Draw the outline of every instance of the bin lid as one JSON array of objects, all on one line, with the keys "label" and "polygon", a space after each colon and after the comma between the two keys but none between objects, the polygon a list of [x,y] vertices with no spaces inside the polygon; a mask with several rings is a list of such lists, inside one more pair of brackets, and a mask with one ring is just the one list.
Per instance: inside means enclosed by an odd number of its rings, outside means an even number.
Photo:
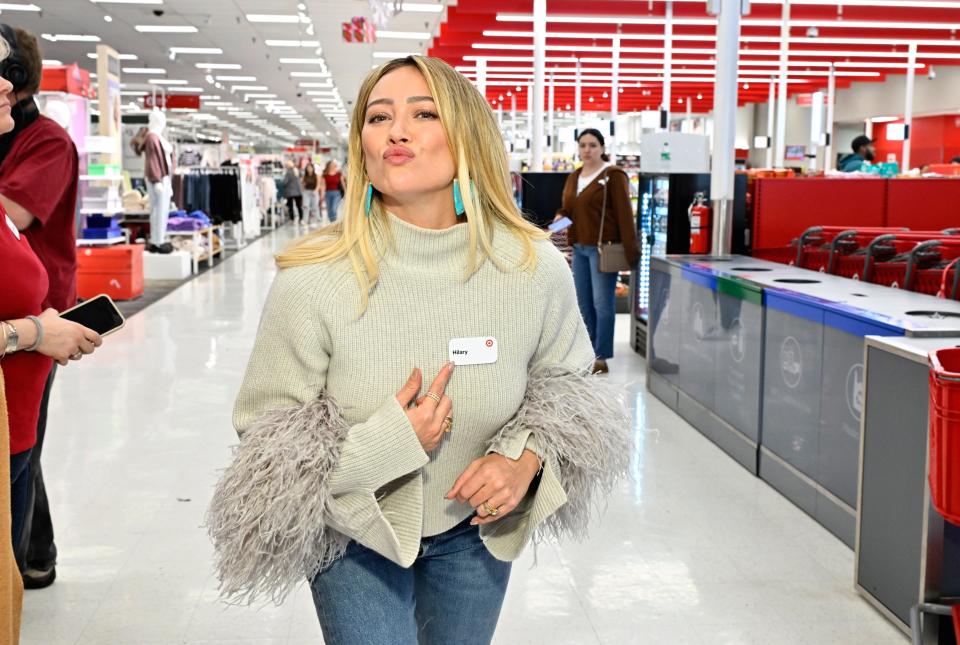
[{"label": "bin lid", "polygon": [[708,268],[695,265],[687,265],[682,268],[681,273],[684,279],[709,289],[712,291],[717,291],[717,274]]},{"label": "bin lid", "polygon": [[763,300],[762,295],[762,288],[758,285],[742,278],[731,276],[719,276],[717,279],[717,291],[726,295],[758,305],[762,305]]}]

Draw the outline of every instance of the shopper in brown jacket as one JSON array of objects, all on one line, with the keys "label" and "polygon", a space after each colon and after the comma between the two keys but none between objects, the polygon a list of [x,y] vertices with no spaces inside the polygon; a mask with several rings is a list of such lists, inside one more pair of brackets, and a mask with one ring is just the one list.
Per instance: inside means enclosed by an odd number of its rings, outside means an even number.
[{"label": "shopper in brown jacket", "polygon": [[[4,540],[0,555],[0,642],[15,645],[19,642],[23,588],[22,579],[15,560],[12,544]],[[11,524],[9,474],[9,440],[8,417],[5,395],[5,389],[2,372],[0,372],[0,485],[0,535],[11,535]]]},{"label": "shopper in brown jacket", "polygon": [[[634,213],[630,199],[628,178],[623,170],[609,163],[604,150],[604,136],[595,129],[586,129],[578,135],[579,154],[584,165],[568,177],[564,188],[562,206],[556,218],[569,217],[573,223],[570,229],[570,241],[573,246],[573,269],[579,307],[594,347],[596,357],[595,372],[608,372],[606,360],[613,357],[613,338],[616,315],[615,298],[618,277],[617,273],[604,273],[599,270],[598,242],[622,242],[630,265],[636,266],[640,258]],[[601,237],[601,219],[604,223]]]}]

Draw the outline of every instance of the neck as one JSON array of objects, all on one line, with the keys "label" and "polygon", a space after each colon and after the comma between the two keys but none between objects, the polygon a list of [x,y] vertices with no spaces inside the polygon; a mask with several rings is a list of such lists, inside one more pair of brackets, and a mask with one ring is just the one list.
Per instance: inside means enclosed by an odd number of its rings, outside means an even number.
[{"label": "neck", "polygon": [[415,196],[408,199],[380,195],[386,209],[400,219],[408,223],[421,228],[440,230],[452,227],[457,224],[457,218],[454,206],[452,185],[439,191]]},{"label": "neck", "polygon": [[584,162],[583,167],[583,172],[588,175],[592,174],[598,170],[601,169],[604,164],[603,160],[597,160],[589,162]]}]

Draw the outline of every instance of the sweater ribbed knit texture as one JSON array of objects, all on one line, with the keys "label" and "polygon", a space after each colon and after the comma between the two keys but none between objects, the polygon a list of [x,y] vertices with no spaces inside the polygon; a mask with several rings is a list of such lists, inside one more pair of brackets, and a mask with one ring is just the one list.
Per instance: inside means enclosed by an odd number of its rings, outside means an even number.
[{"label": "sweater ribbed knit texture", "polygon": [[[462,224],[440,231],[419,228],[388,214],[394,241],[380,262],[381,274],[365,312],[358,317],[359,287],[346,262],[322,263],[280,270],[267,299],[258,334],[234,412],[234,424],[240,433],[270,409],[302,405],[324,391],[338,402],[351,427],[329,484],[336,502],[334,529],[406,567],[416,559],[421,537],[445,532],[473,513],[473,508],[443,497],[471,462],[487,453],[490,442],[520,408],[530,371],[540,365],[559,365],[576,371],[592,360],[593,350],[577,307],[571,272],[561,253],[547,241],[535,242],[538,264],[533,271],[516,268],[523,256],[523,244],[502,225],[496,224],[492,244],[506,271],[488,260],[465,282],[464,275],[468,260],[469,228]],[[424,393],[447,360],[450,339],[487,336],[496,337],[500,354],[495,364],[457,366],[445,393],[453,400],[454,429],[431,454],[425,453],[395,396],[415,366],[424,372]],[[554,464],[545,463],[539,484],[517,510],[480,531],[488,550],[500,560],[515,560],[539,523],[567,501]],[[502,452],[516,460],[525,447],[538,452],[532,437],[519,437]]]}]

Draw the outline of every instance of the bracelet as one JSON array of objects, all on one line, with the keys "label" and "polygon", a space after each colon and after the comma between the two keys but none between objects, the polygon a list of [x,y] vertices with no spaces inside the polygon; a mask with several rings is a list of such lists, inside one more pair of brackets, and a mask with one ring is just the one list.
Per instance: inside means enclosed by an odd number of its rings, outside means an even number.
[{"label": "bracelet", "polygon": [[16,328],[10,323],[6,321],[0,321],[0,326],[3,330],[3,341],[0,345],[0,359],[4,358],[9,353],[16,351],[18,339]]},{"label": "bracelet", "polygon": [[32,352],[37,350],[44,340],[44,329],[41,320],[36,316],[27,316],[27,319],[31,321],[35,325],[37,333],[37,338],[34,344],[23,351]]}]

